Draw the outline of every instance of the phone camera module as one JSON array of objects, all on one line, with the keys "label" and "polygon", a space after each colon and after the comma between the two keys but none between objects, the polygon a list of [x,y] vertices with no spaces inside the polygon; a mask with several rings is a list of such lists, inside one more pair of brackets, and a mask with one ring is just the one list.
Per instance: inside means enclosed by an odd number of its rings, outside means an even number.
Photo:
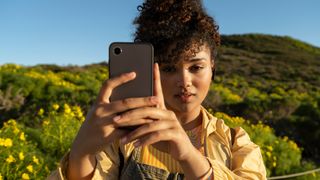
[{"label": "phone camera module", "polygon": [[114,48],[114,53],[115,55],[119,55],[122,51],[123,50],[119,47],[115,47],[117,48]]}]

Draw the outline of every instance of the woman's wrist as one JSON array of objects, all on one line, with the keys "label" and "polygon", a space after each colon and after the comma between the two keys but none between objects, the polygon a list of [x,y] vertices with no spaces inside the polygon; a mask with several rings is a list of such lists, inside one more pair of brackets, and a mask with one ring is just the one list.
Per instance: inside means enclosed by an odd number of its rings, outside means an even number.
[{"label": "woman's wrist", "polygon": [[75,150],[73,152],[72,149],[69,155],[69,158],[67,174],[68,179],[91,179],[92,176],[97,163],[97,161],[95,157],[95,155],[87,154],[83,154]]},{"label": "woman's wrist", "polygon": [[200,179],[204,177],[211,171],[211,167],[207,159],[193,146],[190,150],[188,154],[184,159],[178,161],[184,172],[185,176],[191,179]]}]

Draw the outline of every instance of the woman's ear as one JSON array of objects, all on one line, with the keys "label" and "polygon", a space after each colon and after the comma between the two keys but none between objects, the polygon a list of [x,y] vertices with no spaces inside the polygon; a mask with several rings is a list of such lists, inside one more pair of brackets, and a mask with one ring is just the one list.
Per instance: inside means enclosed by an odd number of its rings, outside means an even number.
[{"label": "woman's ear", "polygon": [[212,70],[212,75],[211,79],[213,82],[215,75],[215,67],[213,67]]},{"label": "woman's ear", "polygon": [[213,82],[215,75],[215,65],[214,61],[211,61],[212,77],[211,79]]}]

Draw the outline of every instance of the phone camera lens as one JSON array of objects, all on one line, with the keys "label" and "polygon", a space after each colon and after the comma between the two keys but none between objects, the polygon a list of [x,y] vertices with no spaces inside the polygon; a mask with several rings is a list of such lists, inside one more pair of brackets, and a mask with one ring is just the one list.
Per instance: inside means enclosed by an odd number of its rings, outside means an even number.
[{"label": "phone camera lens", "polygon": [[122,51],[123,50],[119,47],[115,47],[117,48],[114,48],[114,51],[115,55],[119,55]]}]

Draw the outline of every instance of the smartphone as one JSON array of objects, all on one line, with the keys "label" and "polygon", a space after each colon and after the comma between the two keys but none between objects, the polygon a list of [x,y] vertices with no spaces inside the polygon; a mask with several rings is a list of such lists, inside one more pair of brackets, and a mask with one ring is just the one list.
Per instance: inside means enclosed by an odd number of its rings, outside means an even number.
[{"label": "smartphone", "polygon": [[112,42],[109,47],[109,76],[110,78],[121,75],[121,74],[131,72],[135,72],[137,77],[133,80],[119,86],[114,89],[110,98],[110,101],[122,100],[122,99],[138,97],[145,97],[153,95],[153,76],[154,56],[154,52],[152,44],[148,43],[121,42],[120,42]]}]

